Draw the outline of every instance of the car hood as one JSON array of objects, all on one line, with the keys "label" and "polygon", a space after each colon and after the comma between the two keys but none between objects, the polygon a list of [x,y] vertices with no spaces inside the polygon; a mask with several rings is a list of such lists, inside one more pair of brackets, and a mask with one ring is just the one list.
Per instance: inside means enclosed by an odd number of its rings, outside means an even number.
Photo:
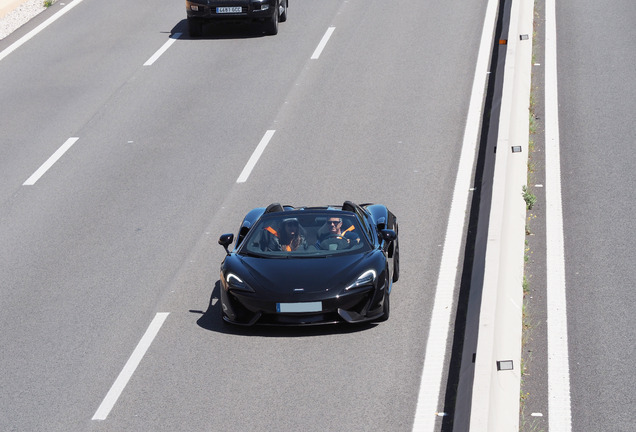
[{"label": "car hood", "polygon": [[[282,294],[293,293],[332,293],[343,290],[347,286],[352,283],[366,270],[377,267],[377,260],[373,259],[374,252],[364,253],[365,254],[336,256],[325,258],[290,258],[284,259],[235,256],[232,265],[228,266],[228,271],[232,271],[244,278],[245,282],[258,292],[264,293],[266,292]],[[376,269],[380,275],[382,269]]]}]

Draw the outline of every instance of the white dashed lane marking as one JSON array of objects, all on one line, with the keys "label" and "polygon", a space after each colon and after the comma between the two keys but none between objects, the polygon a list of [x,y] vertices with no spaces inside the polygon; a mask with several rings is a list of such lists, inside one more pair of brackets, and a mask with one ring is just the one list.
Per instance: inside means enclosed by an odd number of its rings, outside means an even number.
[{"label": "white dashed lane marking", "polygon": [[334,31],[336,27],[329,27],[321,40],[318,45],[311,57],[312,60],[317,59],[319,58],[322,52]]},{"label": "white dashed lane marking", "polygon": [[30,186],[35,184],[71,147],[71,146],[80,139],[77,137],[71,137],[43,164],[22,184],[25,186]]},{"label": "white dashed lane marking", "polygon": [[239,176],[236,182],[239,183],[244,183],[248,178],[259,159],[275,132],[275,130],[268,130],[263,137],[251,156],[243,170]]},{"label": "white dashed lane marking", "polygon": [[151,323],[127,362],[92,418],[92,420],[105,420],[114,406],[151,344],[161,328],[169,313],[157,313],[155,317]]},{"label": "white dashed lane marking", "polygon": [[173,43],[181,37],[182,33],[175,33],[171,35],[169,40],[165,42],[163,46],[145,62],[143,66],[150,66],[155,63],[156,60],[168,50]]}]

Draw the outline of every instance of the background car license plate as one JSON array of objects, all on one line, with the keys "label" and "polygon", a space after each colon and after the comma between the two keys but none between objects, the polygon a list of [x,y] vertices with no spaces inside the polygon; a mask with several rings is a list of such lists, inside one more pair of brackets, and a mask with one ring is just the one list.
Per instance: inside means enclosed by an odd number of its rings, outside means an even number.
[{"label": "background car license plate", "polygon": [[318,312],[322,312],[322,302],[303,302],[299,303],[276,303],[277,312],[282,313],[299,313]]},{"label": "background car license plate", "polygon": [[225,13],[240,13],[242,12],[242,8],[240,7],[217,7],[216,10],[216,12],[220,14]]}]

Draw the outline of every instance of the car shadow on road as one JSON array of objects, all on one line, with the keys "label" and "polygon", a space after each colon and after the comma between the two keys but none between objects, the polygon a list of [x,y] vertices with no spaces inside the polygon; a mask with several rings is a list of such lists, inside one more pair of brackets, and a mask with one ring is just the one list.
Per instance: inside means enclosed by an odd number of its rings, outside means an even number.
[{"label": "car shadow on road", "polygon": [[233,39],[244,39],[266,37],[267,35],[263,24],[256,22],[245,23],[237,22],[207,23],[203,25],[203,30],[201,36],[193,37],[189,36],[187,19],[183,19],[177,24],[173,28],[170,32],[171,36],[177,33],[181,33],[180,40],[210,40]]},{"label": "car shadow on road", "polygon": [[246,327],[229,324],[223,321],[221,317],[220,288],[220,281],[217,281],[211,295],[207,310],[206,311],[196,310],[189,310],[190,313],[200,315],[196,322],[198,326],[206,330],[226,334],[230,334],[239,336],[276,337],[296,337],[319,336],[354,333],[370,329],[376,327],[377,323],[347,324],[340,324],[292,327],[278,326],[258,326]]}]

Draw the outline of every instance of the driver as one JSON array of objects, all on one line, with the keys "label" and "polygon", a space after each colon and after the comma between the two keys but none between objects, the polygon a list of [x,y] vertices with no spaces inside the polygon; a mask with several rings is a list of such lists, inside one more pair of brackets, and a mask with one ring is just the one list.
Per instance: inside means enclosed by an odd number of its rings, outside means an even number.
[{"label": "driver", "polygon": [[360,243],[360,236],[354,232],[356,226],[352,225],[343,231],[342,230],[343,221],[342,218],[336,217],[329,217],[324,226],[320,230],[315,246],[320,249],[333,249],[333,245],[337,245],[336,249],[345,249],[356,243]]}]

